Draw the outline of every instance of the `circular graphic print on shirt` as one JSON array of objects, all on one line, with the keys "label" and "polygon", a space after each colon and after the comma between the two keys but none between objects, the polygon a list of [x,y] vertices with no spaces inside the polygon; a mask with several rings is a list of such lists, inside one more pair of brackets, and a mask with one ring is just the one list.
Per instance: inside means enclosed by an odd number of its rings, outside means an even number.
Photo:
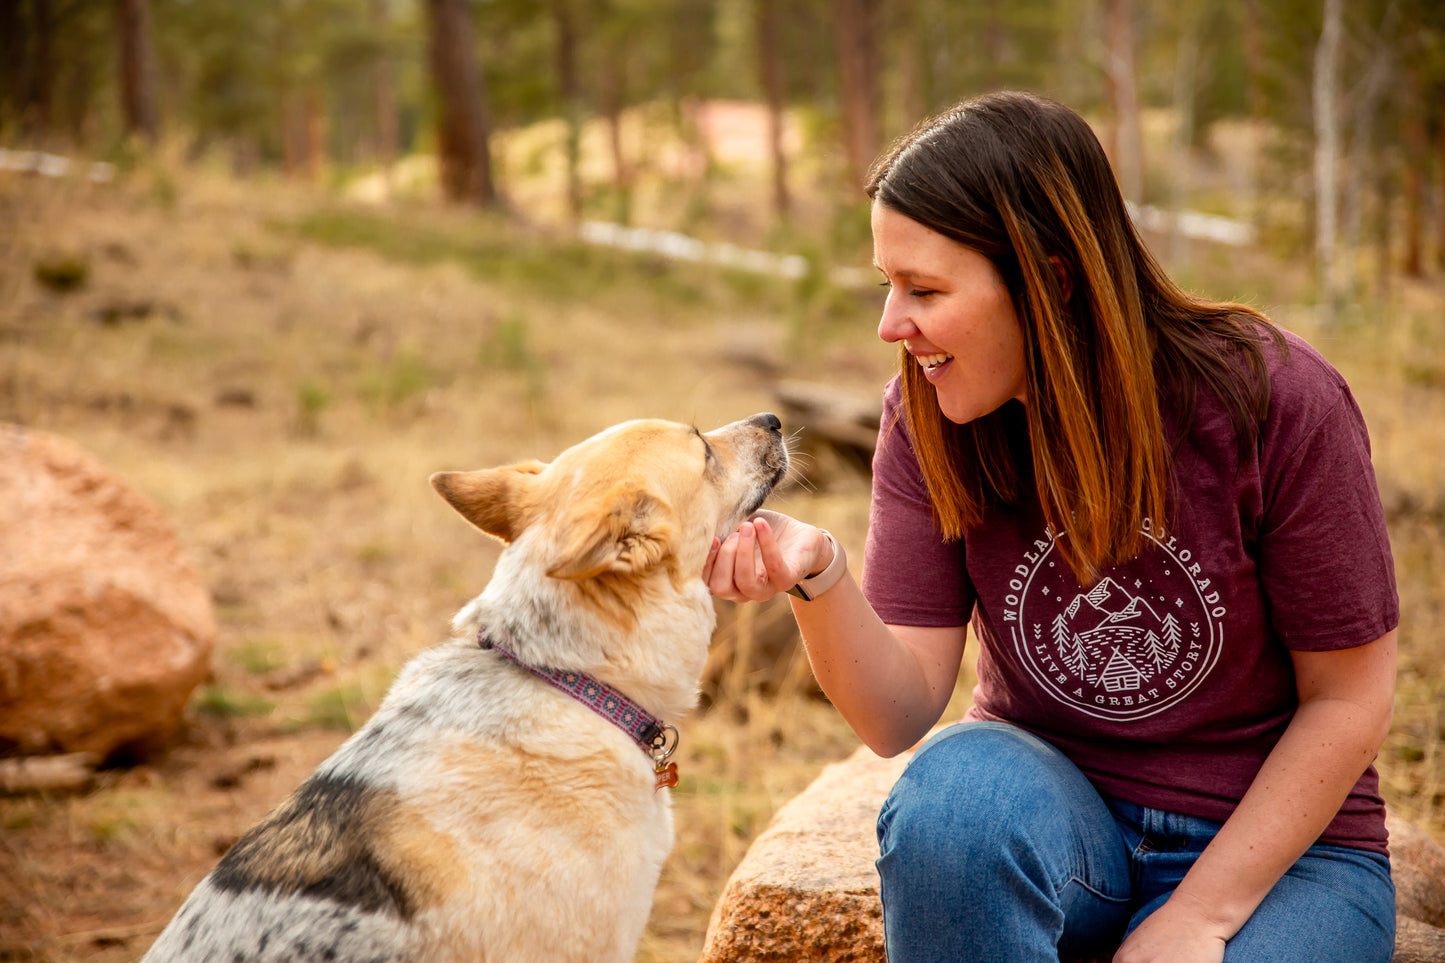
[{"label": "circular graphic print on shirt", "polygon": [[1089,589],[1082,589],[1056,548],[1056,535],[1048,531],[1014,570],[1004,617],[1019,660],[1046,693],[1086,715],[1115,722],[1147,718],[1180,703],[1201,684],[1218,661],[1222,644],[1224,606],[1189,550],[1180,548],[1175,539],[1156,540],[1146,521],[1144,532],[1155,549],[1108,573]]}]

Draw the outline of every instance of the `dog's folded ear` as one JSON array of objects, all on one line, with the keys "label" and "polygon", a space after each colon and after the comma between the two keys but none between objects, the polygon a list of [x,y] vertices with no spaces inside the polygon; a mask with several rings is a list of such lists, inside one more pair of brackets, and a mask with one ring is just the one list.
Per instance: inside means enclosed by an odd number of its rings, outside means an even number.
[{"label": "dog's folded ear", "polygon": [[535,477],[547,467],[543,462],[526,462],[499,468],[465,472],[437,472],[429,478],[432,487],[460,514],[479,529],[505,542],[513,541],[524,526],[525,515],[521,507],[521,495]]},{"label": "dog's folded ear", "polygon": [[605,514],[584,519],[575,519],[567,527],[558,562],[548,570],[548,575],[558,579],[579,580],[594,578],[607,573],[640,574],[658,566],[673,553],[673,532],[669,521],[671,514],[666,504],[650,493],[636,488],[623,486],[611,492],[607,500],[608,510]]}]

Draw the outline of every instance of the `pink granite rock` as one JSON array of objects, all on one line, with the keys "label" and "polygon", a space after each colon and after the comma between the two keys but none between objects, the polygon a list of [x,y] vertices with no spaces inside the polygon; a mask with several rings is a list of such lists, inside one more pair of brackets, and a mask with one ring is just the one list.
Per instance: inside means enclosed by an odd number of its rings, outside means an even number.
[{"label": "pink granite rock", "polygon": [[0,425],[0,756],[86,752],[101,761],[119,752],[142,755],[164,743],[178,729],[189,694],[206,674],[216,631],[210,596],[158,508],[67,439],[10,425]]}]

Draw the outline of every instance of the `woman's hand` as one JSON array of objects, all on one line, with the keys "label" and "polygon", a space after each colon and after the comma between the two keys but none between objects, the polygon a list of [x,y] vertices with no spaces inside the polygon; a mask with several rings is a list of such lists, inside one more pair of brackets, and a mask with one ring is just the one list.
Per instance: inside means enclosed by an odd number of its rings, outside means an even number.
[{"label": "woman's hand", "polygon": [[1220,925],[1196,910],[1203,907],[1191,907],[1187,896],[1177,893],[1142,922],[1124,942],[1113,958],[1113,963],[1219,963],[1223,960],[1226,941]]},{"label": "woman's hand", "polygon": [[831,560],[831,547],[822,530],[777,512],[762,510],[741,525],[739,530],[720,542],[715,539],[703,572],[703,579],[715,596],[733,601],[763,601],[789,589],[803,578],[822,570]]}]

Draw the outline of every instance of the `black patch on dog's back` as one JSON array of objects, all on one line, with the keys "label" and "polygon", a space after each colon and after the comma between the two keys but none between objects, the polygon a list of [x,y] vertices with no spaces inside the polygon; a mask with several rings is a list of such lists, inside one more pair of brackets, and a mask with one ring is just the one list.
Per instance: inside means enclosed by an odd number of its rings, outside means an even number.
[{"label": "black patch on dog's back", "polygon": [[404,881],[382,864],[373,844],[375,828],[396,804],[395,793],[357,781],[313,775],[286,801],[236,842],[211,874],[212,885],[229,892],[261,891],[283,896],[306,896],[345,905],[365,912],[389,915],[408,921],[416,910]]}]

